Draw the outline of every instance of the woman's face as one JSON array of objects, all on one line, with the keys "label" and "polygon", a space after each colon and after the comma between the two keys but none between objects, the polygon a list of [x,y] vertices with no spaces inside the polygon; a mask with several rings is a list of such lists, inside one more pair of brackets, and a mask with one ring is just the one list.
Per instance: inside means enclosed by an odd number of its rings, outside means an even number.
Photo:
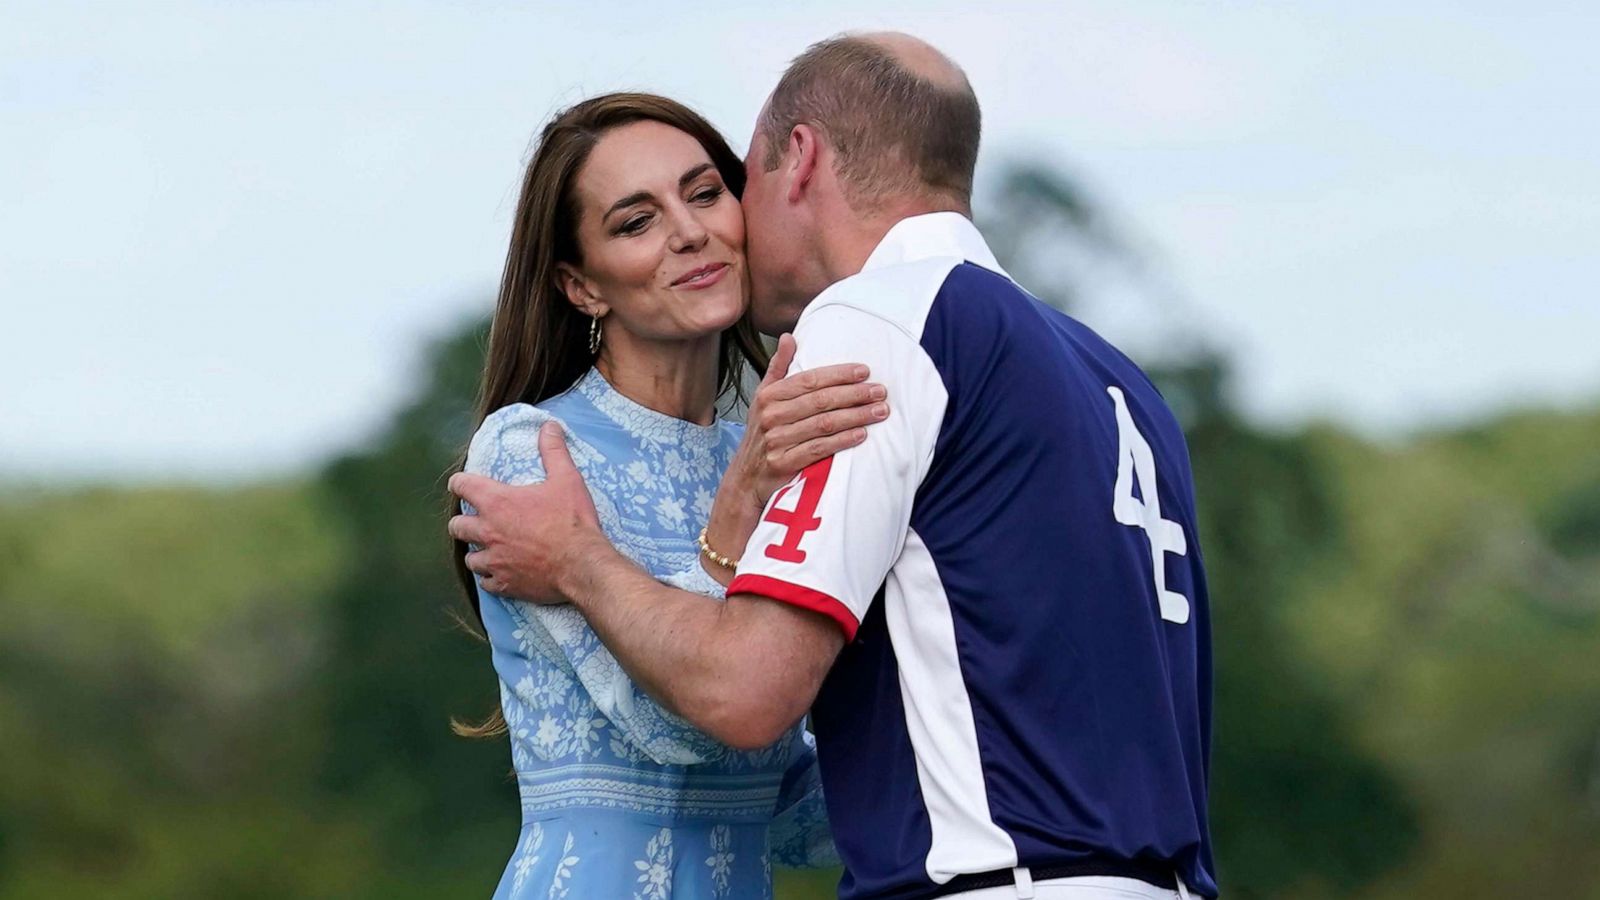
[{"label": "woman's face", "polygon": [[603,315],[606,340],[616,347],[617,339],[659,342],[693,340],[720,333],[737,322],[747,303],[743,213],[703,147],[690,135],[664,123],[644,121],[617,127],[602,136],[578,173],[574,187],[579,210],[578,241],[582,265],[561,267],[567,297],[585,313]]}]

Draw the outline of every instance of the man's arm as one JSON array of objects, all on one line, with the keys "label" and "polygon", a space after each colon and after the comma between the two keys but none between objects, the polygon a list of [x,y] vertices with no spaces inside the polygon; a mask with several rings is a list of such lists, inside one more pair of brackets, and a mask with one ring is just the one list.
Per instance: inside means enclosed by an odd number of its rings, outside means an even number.
[{"label": "man's arm", "polygon": [[599,636],[633,678],[661,703],[722,742],[739,749],[755,749],[772,744],[805,714],[845,640],[837,624],[821,614],[750,594],[736,594],[721,602],[663,585],[624,558],[603,540],[585,542],[583,562],[561,567],[566,573],[558,587],[583,613]]},{"label": "man's arm", "polygon": [[872,438],[810,465],[774,496],[744,549],[726,606],[660,585],[619,557],[602,536],[588,495],[555,428],[540,434],[548,481],[535,487],[511,488],[453,477],[450,489],[477,508],[479,517],[456,517],[449,526],[455,538],[485,547],[466,558],[489,592],[542,603],[572,598],[628,673],[658,700],[713,735],[738,746],[758,746],[776,737],[805,712],[844,642],[853,636],[904,545],[916,491],[930,463],[946,400],[944,385],[920,345],[896,324],[857,309],[830,307],[808,316],[816,342],[803,371],[863,359],[902,411],[875,425]]},{"label": "man's arm", "polygon": [[[514,488],[464,474],[453,477],[450,488],[478,510],[479,516],[458,516],[449,523],[453,537],[491,549],[469,554],[468,561],[488,591],[538,602],[573,601],[630,676],[658,701],[724,743],[747,750],[767,746],[804,715],[845,639],[836,624],[820,614],[750,595],[734,595],[724,602],[663,585],[618,553],[601,532],[588,492],[568,453],[560,426],[549,422],[539,432],[539,448],[546,475],[544,483]],[[494,555],[495,548],[515,548],[515,554]],[[516,571],[495,571],[498,563]]]}]

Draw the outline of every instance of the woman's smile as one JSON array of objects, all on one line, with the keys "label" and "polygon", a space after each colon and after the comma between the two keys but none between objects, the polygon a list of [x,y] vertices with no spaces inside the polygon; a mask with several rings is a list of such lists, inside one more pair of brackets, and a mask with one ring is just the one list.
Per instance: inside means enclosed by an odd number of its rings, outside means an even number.
[{"label": "woman's smile", "polygon": [[713,285],[721,281],[731,267],[728,263],[713,263],[695,268],[672,282],[670,287],[694,290],[699,290]]}]

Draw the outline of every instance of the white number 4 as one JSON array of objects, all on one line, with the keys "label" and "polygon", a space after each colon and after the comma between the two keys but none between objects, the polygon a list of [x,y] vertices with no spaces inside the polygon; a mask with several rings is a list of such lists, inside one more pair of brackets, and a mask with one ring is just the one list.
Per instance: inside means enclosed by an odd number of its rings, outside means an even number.
[{"label": "white number 4", "polygon": [[[1189,621],[1190,605],[1185,595],[1167,589],[1164,556],[1169,552],[1186,556],[1186,540],[1181,524],[1162,517],[1156,477],[1155,461],[1149,444],[1136,427],[1121,390],[1113,386],[1106,388],[1114,401],[1119,438],[1118,463],[1112,510],[1117,521],[1125,525],[1143,528],[1150,542],[1155,586],[1162,618],[1180,625]],[[1135,477],[1139,483],[1142,500],[1132,492]]]}]

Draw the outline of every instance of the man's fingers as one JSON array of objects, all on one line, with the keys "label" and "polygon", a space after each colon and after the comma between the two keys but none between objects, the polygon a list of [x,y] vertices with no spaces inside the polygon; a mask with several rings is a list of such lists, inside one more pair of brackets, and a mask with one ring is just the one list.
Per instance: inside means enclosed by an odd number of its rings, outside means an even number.
[{"label": "man's fingers", "polygon": [[464,558],[466,566],[477,576],[479,585],[484,591],[501,596],[509,596],[510,585],[494,574],[488,551],[477,551],[466,554]]},{"label": "man's fingers", "polygon": [[564,432],[560,424],[552,421],[542,424],[538,437],[539,452],[545,469],[547,480],[555,480],[563,477],[578,476],[576,467],[571,458],[566,442]]},{"label": "man's fingers", "polygon": [[[855,424],[869,424],[887,417],[886,389],[880,384],[862,383],[830,387],[804,394],[790,400],[768,402],[762,413],[763,421],[769,429],[798,422],[827,418],[823,415],[833,410],[856,409],[867,413]],[[883,416],[877,416],[870,411],[883,406]]]},{"label": "man's fingers", "polygon": [[480,577],[487,576],[491,571],[488,558],[489,551],[483,550],[466,553],[463,560],[468,569]]},{"label": "man's fingers", "polygon": [[871,372],[864,364],[847,363],[821,367],[797,373],[772,384],[768,389],[768,401],[790,400],[807,393],[837,385],[863,382]]},{"label": "man's fingers", "polygon": [[792,334],[786,333],[779,336],[777,346],[769,362],[767,371],[762,380],[763,385],[771,384],[781,380],[787,376],[789,368],[792,363],[796,348],[796,344]]},{"label": "man's fingers", "polygon": [[501,483],[484,476],[463,472],[457,472],[448,480],[448,489],[456,496],[477,508],[483,508],[488,495],[501,487]]},{"label": "man's fingers", "polygon": [[450,536],[456,540],[471,544],[484,545],[488,543],[486,539],[486,530],[481,519],[477,516],[457,515],[449,520],[447,528]]}]

